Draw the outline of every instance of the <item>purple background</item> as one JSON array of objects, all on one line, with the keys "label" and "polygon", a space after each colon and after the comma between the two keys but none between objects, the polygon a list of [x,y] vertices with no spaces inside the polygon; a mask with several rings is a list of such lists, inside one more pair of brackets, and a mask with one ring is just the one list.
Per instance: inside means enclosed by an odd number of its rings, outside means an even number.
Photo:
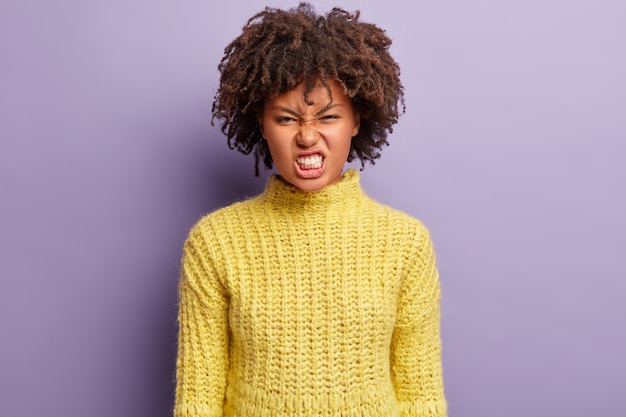
[{"label": "purple background", "polygon": [[[445,382],[451,416],[512,417],[541,416],[619,416],[626,411],[625,267],[626,215],[626,2],[619,0],[535,0],[384,1],[371,4],[348,0],[340,4],[387,29],[394,42],[392,50],[402,67],[408,107],[379,162],[362,172],[363,184],[369,195],[422,219],[432,231],[441,269]],[[267,177],[253,178],[253,160],[228,150],[221,133],[210,125],[210,107],[217,80],[216,67],[226,44],[237,35],[245,20],[267,3],[256,0],[237,2],[118,0],[105,2],[1,0],[0,15],[0,416],[166,417],[171,413],[175,352],[178,267],[182,242],[190,226],[204,213],[261,190]],[[320,1],[317,6],[325,12],[334,2]],[[270,2],[278,7],[294,3]]]}]

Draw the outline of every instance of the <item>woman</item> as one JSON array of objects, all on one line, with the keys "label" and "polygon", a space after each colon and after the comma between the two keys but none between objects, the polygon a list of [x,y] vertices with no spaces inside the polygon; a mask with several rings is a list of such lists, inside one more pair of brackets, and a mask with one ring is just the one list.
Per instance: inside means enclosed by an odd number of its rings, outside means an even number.
[{"label": "woman", "polygon": [[277,169],[261,195],[207,214],[191,229],[184,248],[180,284],[179,341],[175,417],[208,416],[283,417],[298,416],[446,416],[446,406],[442,378],[439,327],[439,283],[433,250],[427,229],[416,219],[372,200],[361,190],[358,170],[343,171],[346,161],[375,162],[397,120],[403,93],[398,66],[388,52],[391,42],[382,29],[359,20],[359,15],[336,9],[319,16],[310,5],[303,3],[290,10],[268,8],[251,18],[238,37],[227,47],[219,68],[221,76],[213,107],[213,118],[218,120],[231,148],[255,155],[257,175],[259,162]]}]

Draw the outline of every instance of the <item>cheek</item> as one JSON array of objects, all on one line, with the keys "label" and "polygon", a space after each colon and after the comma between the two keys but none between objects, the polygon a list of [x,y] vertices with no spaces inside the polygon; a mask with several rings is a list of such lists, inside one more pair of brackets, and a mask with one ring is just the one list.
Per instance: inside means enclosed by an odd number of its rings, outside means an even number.
[{"label": "cheek", "polygon": [[352,144],[352,139],[356,134],[359,130],[351,129],[346,129],[345,134],[344,136],[343,134],[342,146],[347,153],[350,149]]},{"label": "cheek", "polygon": [[268,135],[269,139],[266,139],[271,156],[275,163],[280,164],[285,158],[289,157],[290,151],[289,145],[287,141],[282,141],[278,138]]}]

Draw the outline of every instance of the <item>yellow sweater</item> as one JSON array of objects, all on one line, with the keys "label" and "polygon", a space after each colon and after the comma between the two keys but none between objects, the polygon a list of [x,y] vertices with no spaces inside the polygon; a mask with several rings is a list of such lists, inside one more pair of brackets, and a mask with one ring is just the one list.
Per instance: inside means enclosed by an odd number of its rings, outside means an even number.
[{"label": "yellow sweater", "polygon": [[439,325],[439,283],[431,241],[425,227],[416,219],[371,200],[360,188],[358,171],[348,170],[340,182],[317,192],[303,192],[272,175],[262,195],[210,213],[198,222],[190,232],[184,247],[180,285],[179,336],[175,417],[291,417],[322,416],[335,417],[446,416],[441,365]]}]

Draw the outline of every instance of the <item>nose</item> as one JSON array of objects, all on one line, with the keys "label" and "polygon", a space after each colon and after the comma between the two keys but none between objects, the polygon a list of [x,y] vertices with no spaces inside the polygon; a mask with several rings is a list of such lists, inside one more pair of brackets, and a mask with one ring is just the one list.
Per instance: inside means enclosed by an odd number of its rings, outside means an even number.
[{"label": "nose", "polygon": [[319,138],[319,132],[315,128],[315,124],[313,119],[308,121],[302,121],[299,123],[299,127],[296,139],[297,143],[300,147],[306,148],[310,147],[314,145],[318,142]]}]

